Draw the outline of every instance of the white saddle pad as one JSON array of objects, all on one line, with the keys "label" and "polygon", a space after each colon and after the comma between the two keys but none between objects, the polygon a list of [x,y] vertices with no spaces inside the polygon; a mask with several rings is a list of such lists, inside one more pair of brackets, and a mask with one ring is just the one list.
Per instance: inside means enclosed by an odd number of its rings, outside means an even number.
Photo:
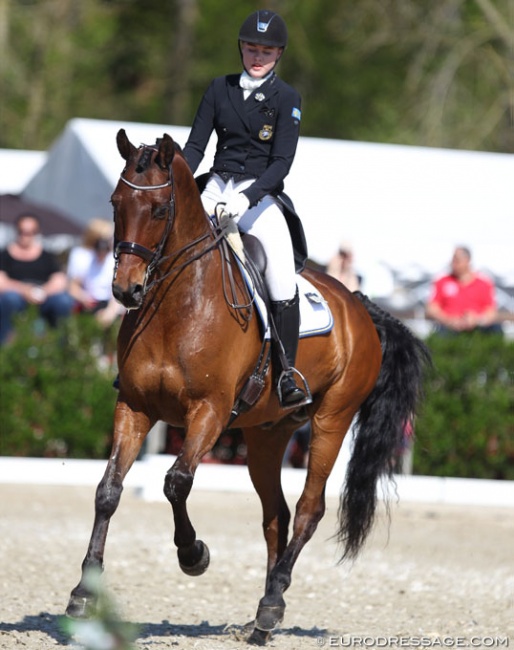
[{"label": "white saddle pad", "polygon": [[[332,328],[334,323],[332,313],[326,301],[316,287],[310,282],[302,276],[297,275],[297,283],[300,299],[300,338],[303,338],[328,333]],[[268,315],[264,302],[259,295],[255,295],[255,304],[259,315],[266,330],[266,338],[270,339],[270,330],[268,324]]]}]

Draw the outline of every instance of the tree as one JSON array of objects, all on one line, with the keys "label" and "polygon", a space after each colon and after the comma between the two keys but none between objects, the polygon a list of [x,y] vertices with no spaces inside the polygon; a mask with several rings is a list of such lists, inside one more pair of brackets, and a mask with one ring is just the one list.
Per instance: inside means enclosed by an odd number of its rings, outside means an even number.
[{"label": "tree", "polygon": [[[362,0],[350,3],[342,0],[270,0],[267,5],[282,14],[289,27],[290,43],[278,70],[282,77],[300,90],[303,97],[302,135],[496,151],[512,151],[514,143],[514,48],[514,17],[510,0]],[[242,0],[236,4],[221,0],[67,0],[0,0],[0,91],[4,105],[0,114],[0,147],[46,148],[62,129],[67,120],[76,116],[189,125],[208,82],[215,76],[240,69],[236,32],[244,18],[261,4],[250,0]]]}]

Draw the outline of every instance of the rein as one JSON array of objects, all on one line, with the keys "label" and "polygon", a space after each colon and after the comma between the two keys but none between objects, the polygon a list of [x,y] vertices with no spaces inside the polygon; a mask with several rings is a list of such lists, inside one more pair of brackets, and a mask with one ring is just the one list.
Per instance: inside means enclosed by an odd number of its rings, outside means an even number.
[{"label": "rein", "polygon": [[[236,311],[248,310],[248,314],[242,317],[246,320],[250,319],[253,299],[246,288],[247,301],[242,304],[237,303],[235,285],[225,237],[229,229],[229,222],[222,226],[220,223],[214,224],[206,217],[212,227],[210,231],[193,240],[178,250],[163,257],[163,250],[171,230],[175,216],[175,187],[172,164],[168,169],[168,180],[164,183],[153,185],[140,185],[133,183],[124,177],[123,172],[120,176],[120,180],[135,191],[150,191],[159,190],[171,187],[168,216],[162,237],[156,249],[152,250],[135,242],[127,241],[117,242],[114,249],[115,266],[114,277],[116,276],[121,254],[137,255],[148,263],[143,288],[143,294],[146,295],[153,287],[181,270],[221,244],[222,274],[222,281],[226,303]],[[181,263],[174,266],[162,275],[150,281],[151,277],[156,269],[169,260],[176,259],[205,240],[211,238],[211,243]],[[227,293],[227,273],[232,296],[231,300]],[[145,147],[156,151],[156,147]]]}]

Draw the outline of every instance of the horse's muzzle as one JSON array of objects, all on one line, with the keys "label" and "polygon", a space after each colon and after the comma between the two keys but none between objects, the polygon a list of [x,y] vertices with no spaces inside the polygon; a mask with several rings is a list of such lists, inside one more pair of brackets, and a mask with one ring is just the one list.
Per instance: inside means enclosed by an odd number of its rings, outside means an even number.
[{"label": "horse's muzzle", "polygon": [[116,283],[113,283],[112,287],[112,291],[115,299],[128,310],[131,310],[140,308],[143,302],[144,294],[144,287],[142,284],[136,283],[131,284],[125,289]]}]

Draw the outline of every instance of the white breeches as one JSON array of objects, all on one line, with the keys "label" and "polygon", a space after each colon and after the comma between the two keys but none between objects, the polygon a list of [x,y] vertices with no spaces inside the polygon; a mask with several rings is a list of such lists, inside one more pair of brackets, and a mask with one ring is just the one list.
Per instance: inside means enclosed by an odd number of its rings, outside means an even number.
[{"label": "white breeches", "polygon": [[[235,220],[242,232],[251,234],[261,241],[267,258],[267,266],[264,278],[272,300],[279,301],[292,299],[296,291],[295,263],[292,242],[286,221],[278,202],[271,196],[267,195],[255,206],[251,208],[241,217],[236,217]],[[205,209],[209,215],[213,215],[217,204],[221,202],[227,202],[232,195],[245,189],[253,183],[252,179],[234,183],[231,179],[226,183],[215,173],[209,180],[202,194],[202,201]]]}]

